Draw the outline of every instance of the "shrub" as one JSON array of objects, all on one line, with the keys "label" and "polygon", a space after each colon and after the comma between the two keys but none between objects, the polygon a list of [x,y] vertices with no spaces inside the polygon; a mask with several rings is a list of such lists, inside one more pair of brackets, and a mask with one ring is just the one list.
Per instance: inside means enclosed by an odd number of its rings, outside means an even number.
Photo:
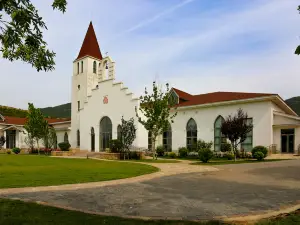
[{"label": "shrub", "polygon": [[165,150],[164,150],[163,146],[158,146],[156,149],[157,156],[164,156],[164,154]]},{"label": "shrub", "polygon": [[234,154],[232,152],[228,152],[223,156],[229,160],[233,160],[234,158]]},{"label": "shrub", "polygon": [[168,155],[170,158],[175,158],[176,157],[176,153],[174,152],[169,152]]},{"label": "shrub", "polygon": [[141,160],[141,154],[138,153],[140,152],[134,151],[130,151],[129,155],[129,159],[137,160]]},{"label": "shrub", "polygon": [[262,152],[264,154],[264,158],[267,157],[268,151],[266,147],[262,146],[257,146],[253,148],[252,150],[252,154],[253,158],[255,154],[257,152]]},{"label": "shrub", "polygon": [[59,148],[63,151],[69,151],[69,148],[72,146],[68,143],[70,142],[62,142],[58,144]]},{"label": "shrub", "polygon": [[11,154],[11,150],[7,150],[6,152],[7,154]]},{"label": "shrub", "polygon": [[111,152],[114,153],[118,153],[122,151],[123,145],[121,141],[117,139],[114,139],[110,141]]},{"label": "shrub", "polygon": [[200,160],[205,163],[207,163],[213,156],[213,152],[209,149],[200,149],[198,153],[199,155]]},{"label": "shrub", "polygon": [[16,148],[16,147],[12,149],[12,152],[16,154],[19,154],[21,150],[19,149],[21,148]]},{"label": "shrub", "polygon": [[213,144],[213,142],[206,142],[202,140],[198,140],[197,143],[197,149],[198,151],[202,149],[208,149],[210,150]]},{"label": "shrub", "polygon": [[185,147],[180,147],[178,150],[179,156],[180,158],[184,158],[188,156],[188,149]]},{"label": "shrub", "polygon": [[221,152],[231,152],[232,148],[231,149],[231,144],[229,143],[222,143],[221,146]]},{"label": "shrub", "polygon": [[263,152],[257,151],[256,151],[253,156],[253,157],[259,161],[260,161],[264,160],[265,156]]}]

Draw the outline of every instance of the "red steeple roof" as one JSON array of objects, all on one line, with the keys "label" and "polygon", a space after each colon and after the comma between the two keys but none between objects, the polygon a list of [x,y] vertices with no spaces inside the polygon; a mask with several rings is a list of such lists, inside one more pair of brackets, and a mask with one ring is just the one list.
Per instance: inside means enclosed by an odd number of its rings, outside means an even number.
[{"label": "red steeple roof", "polygon": [[81,48],[78,56],[76,60],[85,56],[89,56],[102,60],[102,56],[97,39],[92,23],[91,21],[90,23],[85,37]]}]

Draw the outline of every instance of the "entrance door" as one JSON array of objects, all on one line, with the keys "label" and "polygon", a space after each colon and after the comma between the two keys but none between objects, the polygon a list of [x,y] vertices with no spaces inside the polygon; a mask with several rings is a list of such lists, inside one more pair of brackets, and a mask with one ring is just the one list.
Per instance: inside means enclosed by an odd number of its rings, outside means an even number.
[{"label": "entrance door", "polygon": [[281,132],[281,152],[284,153],[294,153],[294,129],[282,129]]},{"label": "entrance door", "polygon": [[15,148],[16,147],[15,143],[16,145],[16,130],[6,130],[6,148],[9,149]]}]

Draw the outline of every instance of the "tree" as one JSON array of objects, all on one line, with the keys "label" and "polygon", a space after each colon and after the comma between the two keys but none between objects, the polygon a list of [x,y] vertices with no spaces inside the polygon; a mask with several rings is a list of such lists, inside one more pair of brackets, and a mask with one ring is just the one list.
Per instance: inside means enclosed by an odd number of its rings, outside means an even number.
[{"label": "tree", "polygon": [[37,144],[38,150],[38,154],[39,152],[39,140],[43,138],[45,135],[45,130],[47,130],[46,126],[47,127],[49,126],[48,123],[44,118],[43,114],[41,113],[40,109],[33,107],[35,106],[31,103],[28,103],[29,107],[28,108],[28,113],[26,122],[24,126],[24,127],[29,135],[34,139]]},{"label": "tree", "polygon": [[25,140],[24,140],[27,146],[32,150],[34,149],[34,147],[35,141],[33,137],[28,133],[27,137],[25,137]]},{"label": "tree", "polygon": [[[122,116],[121,123],[121,134],[122,148],[126,151],[128,152],[128,157],[129,159],[129,155],[130,147],[135,139],[136,137],[136,128],[134,124],[134,118],[130,118],[130,119],[126,121]],[[125,155],[124,156],[125,158]]]},{"label": "tree", "polygon": [[[145,128],[147,130],[151,133],[151,140],[152,146],[153,158],[157,158],[156,153],[155,143],[158,135],[162,134],[164,130],[168,130],[169,122],[173,123],[173,120],[178,112],[170,113],[171,108],[175,103],[169,101],[169,86],[170,85],[166,84],[166,92],[158,88],[156,82],[153,82],[153,88],[152,86],[153,92],[149,94],[145,87],[145,95],[140,97],[140,101],[141,101],[139,109],[143,115],[139,116],[137,108],[135,109],[138,120]],[[173,109],[176,110],[176,108]]]},{"label": "tree", "polygon": [[4,136],[0,136],[0,148],[1,150],[4,144],[5,144],[6,140]]},{"label": "tree", "polygon": [[[30,64],[37,69],[37,71],[43,70],[46,71],[53,70],[55,63],[54,61],[55,53],[47,49],[47,44],[43,39],[43,34],[42,29],[47,29],[46,25],[35,7],[31,2],[31,0],[0,0],[0,38],[2,57],[11,60],[9,61],[21,60]],[[64,13],[66,11],[67,1],[65,0],[53,0],[52,8],[60,11]]]},{"label": "tree", "polygon": [[46,149],[50,149],[53,148],[57,140],[56,133],[55,129],[53,127],[49,126],[47,126],[46,123],[44,127],[43,125],[43,136],[42,138],[43,144]]},{"label": "tree", "polygon": [[[295,51],[295,54],[300,55],[300,46],[299,44]],[[299,5],[297,10],[299,11],[300,14],[300,5]]]},{"label": "tree", "polygon": [[230,140],[232,147],[233,152],[235,157],[235,162],[236,160],[237,150],[237,146],[245,141],[248,133],[252,130],[253,126],[251,122],[250,125],[247,121],[248,119],[248,115],[241,109],[237,109],[237,114],[233,116],[229,115],[222,124],[221,127],[221,131],[224,136]]}]

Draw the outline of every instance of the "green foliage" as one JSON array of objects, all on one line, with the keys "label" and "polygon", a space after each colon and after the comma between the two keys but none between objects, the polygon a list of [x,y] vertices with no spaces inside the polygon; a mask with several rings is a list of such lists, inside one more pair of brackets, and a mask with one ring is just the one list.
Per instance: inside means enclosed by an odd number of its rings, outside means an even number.
[{"label": "green foliage", "polygon": [[16,154],[19,154],[21,150],[19,150],[21,149],[16,147],[12,149],[12,152]]},{"label": "green foliage", "polygon": [[26,136],[24,142],[25,140],[26,145],[32,150],[34,149],[35,140],[34,139],[30,134],[26,134],[28,135]]},{"label": "green foliage", "polygon": [[35,106],[31,103],[28,103],[29,106],[28,109],[27,119],[25,124],[24,127],[29,135],[35,140],[38,146],[38,150],[39,148],[39,140],[45,136],[45,133],[48,129],[48,123],[45,119],[43,115],[39,109],[34,107]]},{"label": "green foliage", "polygon": [[11,154],[11,150],[7,150],[6,153],[10,155]]},{"label": "green foliage", "polygon": [[156,152],[158,156],[164,156],[165,150],[163,146],[159,146],[156,148]]},{"label": "green foliage", "polygon": [[135,151],[130,151],[129,154],[129,159],[136,160],[141,160],[142,158],[142,156],[139,152]]},{"label": "green foliage", "polygon": [[5,106],[0,106],[0,114],[4,116],[8,116],[24,118],[27,116],[27,110],[19,109],[11,107]]},{"label": "green foliage", "polygon": [[113,153],[118,153],[122,151],[123,147],[122,141],[121,141],[117,139],[112,139],[110,142],[110,146],[112,154]]},{"label": "green foliage", "polygon": [[69,151],[69,150],[71,146],[69,143],[70,142],[62,142],[58,144],[58,145],[62,152],[63,151]]},{"label": "green foliage", "polygon": [[259,151],[257,151],[253,154],[253,158],[258,159],[256,160],[260,161],[264,160],[265,156],[263,152]]},{"label": "green foliage", "polygon": [[65,103],[67,104],[58,105],[58,106],[42,108],[40,109],[43,114],[48,117],[57,118],[70,118],[71,116],[71,103]]},{"label": "green foliage", "polygon": [[232,150],[231,144],[229,143],[222,143],[221,146],[221,152],[231,152]]},{"label": "green foliage", "polygon": [[[21,60],[30,64],[37,69],[37,71],[43,70],[46,71],[53,70],[55,63],[54,61],[55,53],[47,49],[47,44],[43,38],[43,29],[47,29],[46,25],[39,14],[37,10],[30,0],[6,0],[4,1],[0,1],[0,38],[2,57],[11,60],[9,61]],[[66,0],[54,0],[52,5],[53,9],[57,9],[65,13],[67,2]]]},{"label": "green foliage", "polygon": [[57,143],[57,139],[56,132],[54,128],[49,126],[45,126],[43,130],[43,135],[42,139],[44,147],[47,149],[49,148],[53,148],[56,144]]},{"label": "green foliage", "polygon": [[268,149],[266,147],[262,146],[257,146],[253,148],[251,152],[252,152],[253,158],[256,152],[262,152],[264,154],[264,158],[267,157],[268,153]]},{"label": "green foliage", "polygon": [[210,149],[206,149],[202,148],[204,149],[200,149],[198,152],[199,157],[202,162],[206,163],[213,157],[213,153]]},{"label": "green foliage", "polygon": [[296,96],[298,97],[293,97],[289,99],[285,100],[285,103],[290,107],[299,115],[300,115],[300,96]]},{"label": "green foliage", "polygon": [[197,143],[197,149],[198,151],[202,149],[208,149],[210,150],[213,144],[213,142],[206,142],[203,140],[198,140]]},{"label": "green foliage", "polygon": [[[162,91],[155,82],[153,82],[152,89],[152,93],[149,93],[145,87],[144,96],[140,96],[141,107],[140,105],[139,110],[142,115],[139,115],[137,107],[135,109],[137,118],[140,123],[144,126],[146,130],[150,131],[152,134],[152,150],[155,151],[155,142],[158,135],[162,133],[169,128],[169,122],[173,123],[173,120],[177,114],[177,112],[175,112],[171,115],[170,111],[172,106],[169,102],[169,86],[170,85],[166,84],[166,92]],[[154,158],[156,154],[153,154]]]},{"label": "green foliage", "polygon": [[129,151],[130,147],[135,139],[136,137],[136,128],[134,124],[134,119],[132,118],[128,119],[130,120],[125,120],[122,116],[121,123],[121,136],[122,146],[124,149],[125,150]]},{"label": "green foliage", "polygon": [[228,159],[229,160],[233,160],[235,156],[234,155],[234,154],[230,152],[226,152],[228,153],[225,153],[224,157]]},{"label": "green foliage", "polygon": [[176,156],[176,153],[174,152],[169,152],[168,155],[168,157],[173,158],[177,157]]},{"label": "green foliage", "polygon": [[188,149],[185,147],[180,147],[178,150],[179,156],[180,158],[184,158],[188,156]]}]

